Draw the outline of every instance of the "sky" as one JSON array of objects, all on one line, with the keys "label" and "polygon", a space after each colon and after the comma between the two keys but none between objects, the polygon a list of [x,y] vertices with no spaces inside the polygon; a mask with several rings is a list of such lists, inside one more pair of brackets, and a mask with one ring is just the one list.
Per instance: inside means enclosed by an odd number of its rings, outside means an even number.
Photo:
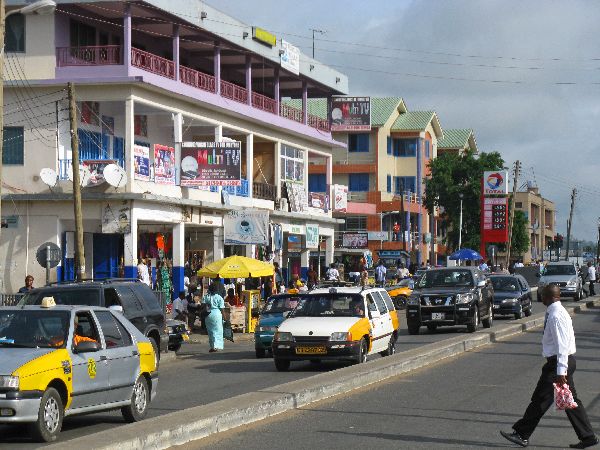
[{"label": "sky", "polygon": [[473,128],[480,151],[499,151],[510,168],[517,159],[523,164],[518,187],[529,181],[536,183],[542,195],[557,204],[557,230],[565,234],[572,188],[578,188],[573,218],[573,237],[580,239],[596,240],[600,208],[598,137],[594,135],[600,113],[600,50],[597,31],[600,20],[600,1],[509,0],[301,0],[208,0],[209,4],[250,25],[260,26],[293,43],[308,55],[312,47],[311,27],[327,33],[315,35],[316,59],[348,75],[351,95],[402,96],[410,110],[436,110],[443,128]]}]

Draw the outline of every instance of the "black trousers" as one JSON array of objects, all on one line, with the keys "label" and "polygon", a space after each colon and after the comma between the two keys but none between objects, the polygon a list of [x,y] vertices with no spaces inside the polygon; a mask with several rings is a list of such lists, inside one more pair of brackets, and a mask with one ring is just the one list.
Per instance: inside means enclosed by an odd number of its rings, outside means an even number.
[{"label": "black trousers", "polygon": [[[548,359],[542,369],[542,373],[538,382],[535,390],[531,398],[531,402],[527,408],[523,417],[513,425],[513,429],[524,439],[529,439],[543,416],[554,402],[554,389],[553,384],[556,375],[557,361],[555,357]],[[594,437],[594,433],[584,407],[577,395],[573,379],[573,374],[576,369],[576,364],[575,355],[570,355],[568,361],[568,368],[567,379],[569,387],[578,406],[576,409],[566,410],[567,416],[577,435],[580,440],[586,440]]]},{"label": "black trousers", "polygon": [[589,285],[590,294],[588,295],[595,295],[595,289],[594,287],[595,281],[590,280]]}]

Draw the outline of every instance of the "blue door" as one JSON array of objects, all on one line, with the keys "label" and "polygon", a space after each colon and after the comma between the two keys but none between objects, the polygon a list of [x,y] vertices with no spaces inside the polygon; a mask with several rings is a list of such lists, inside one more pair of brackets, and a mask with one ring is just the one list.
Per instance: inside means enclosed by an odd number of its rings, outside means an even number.
[{"label": "blue door", "polygon": [[119,273],[118,267],[119,249],[122,238],[122,235],[118,234],[103,234],[95,233],[93,237],[93,254],[94,276],[95,279],[117,278]]}]

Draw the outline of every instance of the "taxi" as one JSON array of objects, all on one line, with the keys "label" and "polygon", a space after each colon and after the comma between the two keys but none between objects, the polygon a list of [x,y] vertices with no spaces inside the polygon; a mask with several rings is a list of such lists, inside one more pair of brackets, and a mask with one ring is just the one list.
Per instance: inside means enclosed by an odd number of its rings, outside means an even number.
[{"label": "taxi", "polygon": [[63,418],[72,415],[119,409],[127,422],[135,422],[145,418],[150,403],[156,395],[158,380],[152,343],[119,312],[100,307],[56,305],[52,297],[46,297],[39,306],[0,307],[0,423],[28,423],[31,437],[41,442],[55,441],[61,430]]},{"label": "taxi", "polygon": [[278,371],[287,371],[292,361],[307,361],[316,362],[332,360],[365,363],[368,356],[377,353],[386,356],[394,354],[399,330],[399,318],[391,298],[384,288],[366,286],[364,287],[340,287],[318,288],[305,294],[300,294],[298,304],[278,329],[273,339],[272,348],[275,366]]},{"label": "taxi", "polygon": [[267,352],[272,353],[272,343],[273,337],[278,328],[298,303],[298,292],[290,293],[272,295],[267,299],[263,308],[260,313],[259,318],[258,325],[255,330],[255,348],[256,358],[264,358]]},{"label": "taxi", "polygon": [[414,287],[415,281],[411,278],[406,278],[401,280],[396,284],[392,286],[385,288],[392,299],[397,309],[404,308],[408,299],[412,293]]}]

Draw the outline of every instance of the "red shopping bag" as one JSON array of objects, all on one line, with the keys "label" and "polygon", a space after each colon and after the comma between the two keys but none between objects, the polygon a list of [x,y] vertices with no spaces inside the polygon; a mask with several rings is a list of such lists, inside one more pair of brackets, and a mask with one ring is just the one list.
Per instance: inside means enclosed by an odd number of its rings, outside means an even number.
[{"label": "red shopping bag", "polygon": [[574,409],[578,407],[577,403],[574,401],[572,393],[569,388],[568,384],[560,385],[554,382],[554,391],[555,409],[558,410]]}]

